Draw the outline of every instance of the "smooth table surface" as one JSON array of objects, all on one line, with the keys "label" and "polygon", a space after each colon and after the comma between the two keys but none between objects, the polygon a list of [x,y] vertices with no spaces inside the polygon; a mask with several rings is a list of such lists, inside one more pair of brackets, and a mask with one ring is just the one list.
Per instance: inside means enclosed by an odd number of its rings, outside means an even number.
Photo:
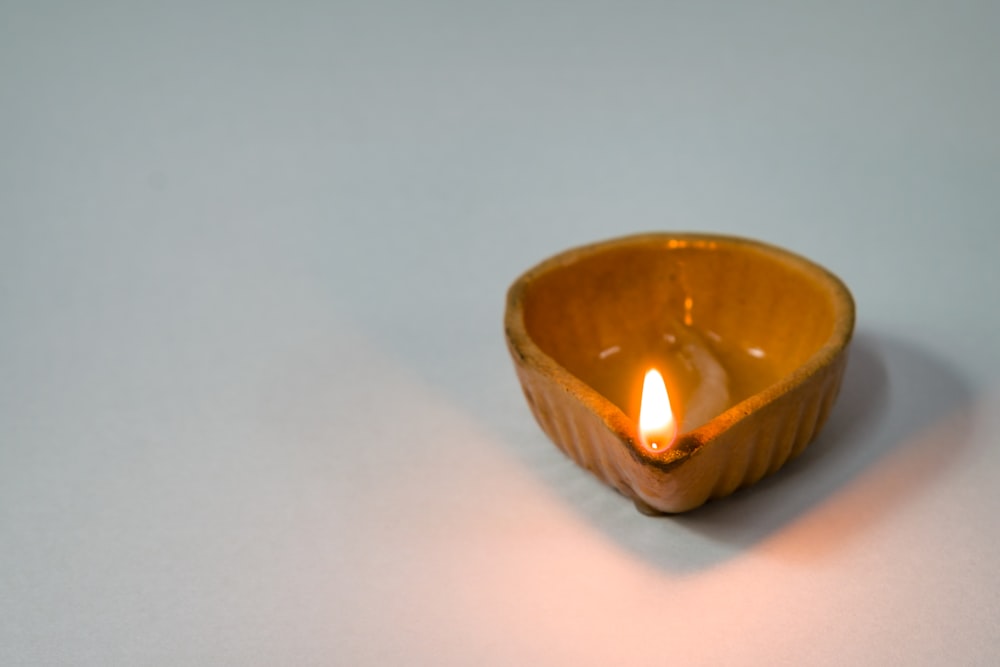
[{"label": "smooth table surface", "polygon": [[[1000,648],[1000,296],[1000,7],[994,3],[725,3],[67,3],[7,2],[0,12],[0,665],[329,665],[994,664]],[[841,398],[825,431],[800,459],[753,489],[676,518],[648,518],[561,455],[531,420],[504,347],[501,324],[505,288],[523,269],[566,247],[637,231],[674,229],[739,234],[782,245],[827,266],[849,284],[859,305],[856,339]]]}]

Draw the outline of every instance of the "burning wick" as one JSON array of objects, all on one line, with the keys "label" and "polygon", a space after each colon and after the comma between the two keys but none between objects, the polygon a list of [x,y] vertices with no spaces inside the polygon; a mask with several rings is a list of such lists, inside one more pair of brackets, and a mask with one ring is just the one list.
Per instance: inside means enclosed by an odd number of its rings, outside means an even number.
[{"label": "burning wick", "polygon": [[651,369],[646,374],[644,379],[639,418],[639,429],[642,442],[651,449],[666,449],[672,444],[677,434],[677,425],[662,376],[657,370]]}]

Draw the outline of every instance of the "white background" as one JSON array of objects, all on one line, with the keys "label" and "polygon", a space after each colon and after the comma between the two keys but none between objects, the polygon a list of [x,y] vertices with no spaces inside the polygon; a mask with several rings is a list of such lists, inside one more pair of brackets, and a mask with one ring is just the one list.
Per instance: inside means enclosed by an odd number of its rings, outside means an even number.
[{"label": "white background", "polygon": [[[7,665],[301,665],[992,664],[1000,650],[1000,347],[997,342],[1000,232],[1000,8],[996,3],[426,2],[202,3],[8,2],[0,3],[0,663]],[[803,457],[754,489],[682,517],[651,519],[567,460],[543,437],[523,402],[502,338],[503,292],[520,271],[566,247],[640,230],[731,232],[783,245],[831,268],[852,288],[858,304],[858,331],[841,399],[825,431]]]}]

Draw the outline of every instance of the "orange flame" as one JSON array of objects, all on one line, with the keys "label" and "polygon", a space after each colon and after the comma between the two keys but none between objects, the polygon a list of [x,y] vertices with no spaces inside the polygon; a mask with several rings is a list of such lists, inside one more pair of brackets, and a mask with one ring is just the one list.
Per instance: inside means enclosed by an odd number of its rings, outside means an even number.
[{"label": "orange flame", "polygon": [[639,418],[639,428],[641,439],[646,446],[652,449],[666,449],[672,444],[677,434],[677,425],[662,376],[656,369],[650,369],[645,376],[643,386]]}]

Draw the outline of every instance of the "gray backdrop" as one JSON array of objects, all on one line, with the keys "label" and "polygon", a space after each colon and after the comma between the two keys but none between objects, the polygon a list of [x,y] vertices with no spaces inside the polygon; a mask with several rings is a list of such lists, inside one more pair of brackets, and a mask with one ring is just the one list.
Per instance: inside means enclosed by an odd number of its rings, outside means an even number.
[{"label": "gray backdrop", "polygon": [[[0,3],[0,663],[7,665],[237,665],[990,664],[999,650],[1000,414],[997,251],[1000,246],[1000,7],[997,3],[365,2],[7,2]],[[563,457],[533,424],[507,358],[501,328],[504,290],[523,269],[563,248],[625,233],[675,229],[736,233],[783,245],[828,266],[850,285],[859,304],[857,337],[841,400],[823,436],[791,467],[751,491],[679,518],[648,519]]]}]

